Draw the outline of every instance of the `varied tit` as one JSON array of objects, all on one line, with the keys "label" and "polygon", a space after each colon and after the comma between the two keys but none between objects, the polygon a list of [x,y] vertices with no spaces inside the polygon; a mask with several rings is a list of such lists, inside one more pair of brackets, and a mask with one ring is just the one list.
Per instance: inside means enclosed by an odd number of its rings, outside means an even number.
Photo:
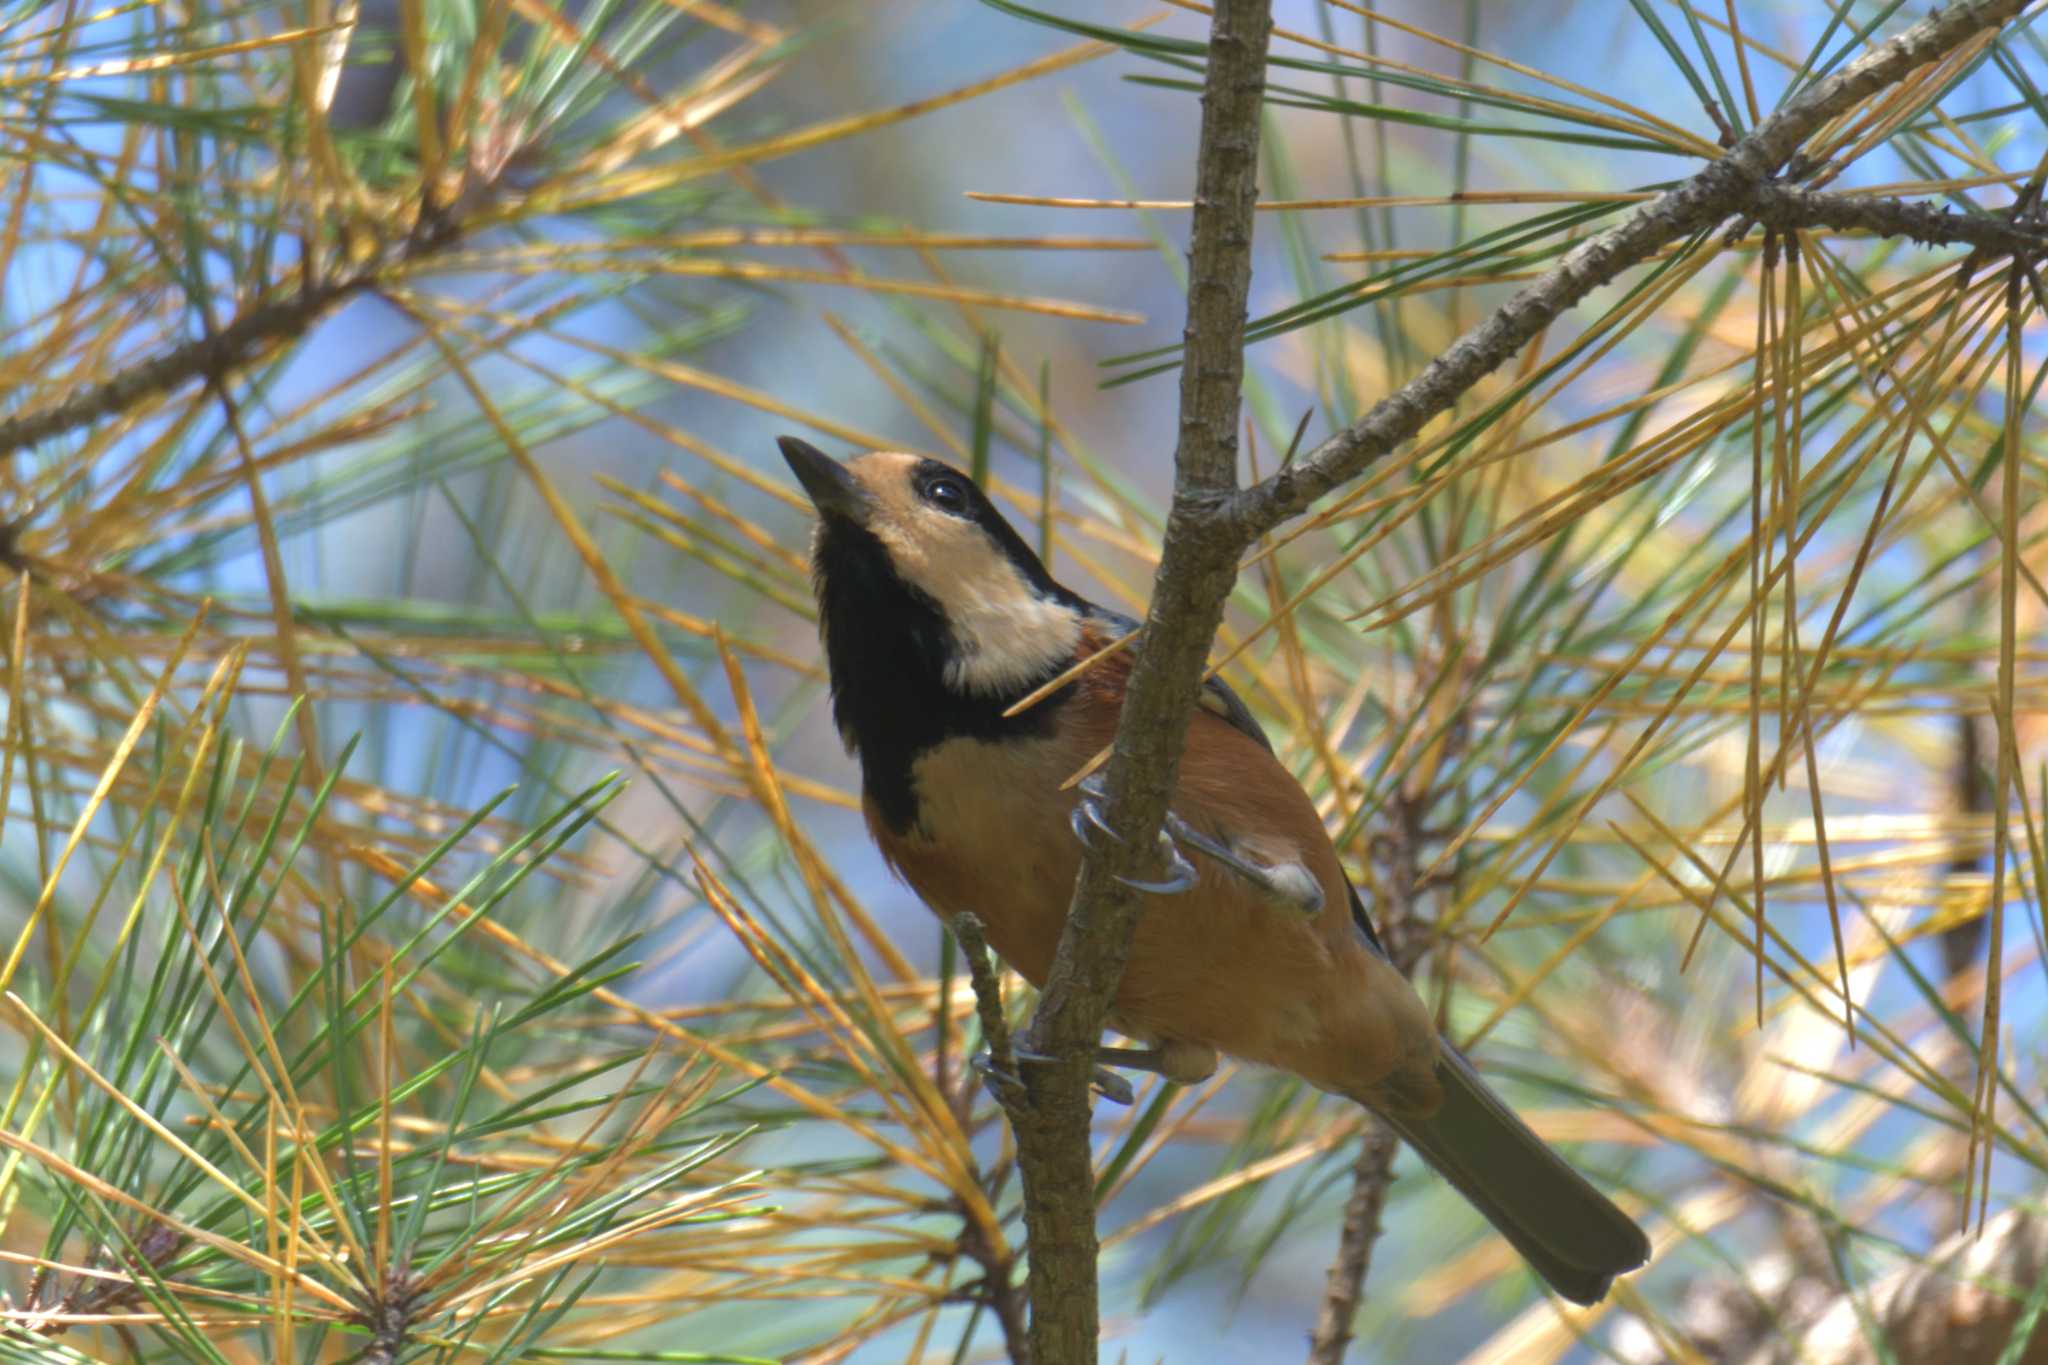
[{"label": "varied tit", "polygon": [[[942,462],[882,451],[839,463],[801,440],[782,438],[781,451],[820,515],[811,555],[836,726],[861,766],[866,821],[886,860],[940,916],[975,913],[997,953],[1035,985],[1048,975],[1087,837],[1101,826],[1092,796],[1062,786],[1114,738],[1130,656],[1120,650],[1013,717],[1008,708],[1137,625],[1065,589],[970,479]],[[1639,1226],[1540,1141],[1436,1032],[1430,1011],[1384,952],[1313,805],[1240,700],[1221,682],[1210,682],[1189,729],[1168,825],[1173,875],[1150,889],[1110,1024],[1145,1047],[1104,1050],[1106,1059],[1190,1084],[1211,1075],[1221,1054],[1276,1067],[1372,1108],[1471,1201],[1561,1296],[1584,1305],[1601,1300],[1614,1277],[1646,1263],[1651,1248]]]}]

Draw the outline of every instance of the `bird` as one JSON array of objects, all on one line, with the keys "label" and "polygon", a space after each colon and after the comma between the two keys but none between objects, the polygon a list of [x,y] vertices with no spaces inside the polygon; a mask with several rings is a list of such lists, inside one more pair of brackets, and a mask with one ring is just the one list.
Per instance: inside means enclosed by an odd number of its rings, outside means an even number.
[{"label": "bird", "polygon": [[[1120,649],[1066,680],[1074,666],[1135,631],[1139,624],[1064,587],[969,475],[940,461],[901,451],[869,451],[844,462],[787,435],[777,445],[817,514],[810,558],[834,724],[860,769],[864,820],[886,864],[942,919],[972,912],[997,955],[1038,987],[1048,976],[1086,843],[1116,833],[1103,821],[1100,786],[1067,784],[1114,740],[1131,653]],[[1208,681],[1189,727],[1161,846],[1168,875],[1137,886],[1147,893],[1108,1025],[1140,1046],[1102,1048],[1102,1060],[1190,1085],[1209,1078],[1223,1055],[1281,1070],[1371,1109],[1479,1210],[1555,1292],[1578,1305],[1600,1302],[1616,1277],[1645,1265],[1652,1249],[1641,1227],[1531,1131],[1436,1028],[1432,1012],[1389,958],[1313,804],[1242,700],[1220,680]],[[1015,704],[1058,682],[1032,706]]]}]

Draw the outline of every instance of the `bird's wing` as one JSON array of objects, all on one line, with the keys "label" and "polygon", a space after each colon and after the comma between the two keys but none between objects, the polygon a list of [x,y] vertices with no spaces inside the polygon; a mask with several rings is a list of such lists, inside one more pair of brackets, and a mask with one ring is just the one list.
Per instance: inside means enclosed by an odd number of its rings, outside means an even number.
[{"label": "bird's wing", "polygon": [[[1277,754],[1274,746],[1242,698],[1221,677],[1211,677],[1205,681],[1199,701],[1203,707],[1258,743],[1269,753]],[[1386,958],[1390,956],[1376,932],[1360,896],[1346,875],[1353,921],[1365,940],[1379,956]],[[1130,617],[1099,607],[1093,607],[1092,611],[1112,637],[1119,638],[1139,629],[1141,623]]]},{"label": "bird's wing", "polygon": [[1205,682],[1199,701],[1201,705],[1256,741],[1270,753],[1276,753],[1271,742],[1244,702],[1232,688],[1219,677],[1212,677]]},{"label": "bird's wing", "polygon": [[1391,957],[1376,933],[1356,888],[1351,883],[1347,873],[1346,884],[1349,891],[1352,916],[1355,926],[1375,953],[1391,962]]}]

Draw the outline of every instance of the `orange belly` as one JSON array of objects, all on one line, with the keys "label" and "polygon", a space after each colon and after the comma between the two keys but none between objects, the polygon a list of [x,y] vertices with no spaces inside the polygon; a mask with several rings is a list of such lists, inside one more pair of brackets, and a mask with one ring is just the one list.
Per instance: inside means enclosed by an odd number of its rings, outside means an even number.
[{"label": "orange belly", "polygon": [[[1426,1008],[1405,979],[1366,945],[1351,922],[1349,891],[1338,860],[1306,795],[1271,755],[1222,721],[1201,715],[1203,760],[1184,766],[1174,810],[1201,830],[1308,866],[1324,887],[1324,909],[1314,917],[1268,900],[1235,874],[1197,853],[1198,885],[1183,893],[1147,896],[1114,1008],[1115,1027],[1148,1043],[1186,1042],[1289,1071],[1324,1089],[1402,1113],[1434,1110],[1436,1034]],[[1042,986],[1052,962],[1083,851],[1067,821],[1076,795],[1058,788],[1100,744],[1084,732],[1049,741],[997,744],[953,739],[921,756],[914,769],[919,799],[917,828],[898,836],[869,820],[884,855],[928,905],[945,917],[969,911],[982,920],[993,948],[1029,981]]]}]

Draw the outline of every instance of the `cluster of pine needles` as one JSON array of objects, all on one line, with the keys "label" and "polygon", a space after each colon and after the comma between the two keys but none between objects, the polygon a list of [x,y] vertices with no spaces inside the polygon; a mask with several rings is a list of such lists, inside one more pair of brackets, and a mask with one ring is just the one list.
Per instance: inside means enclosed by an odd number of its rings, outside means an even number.
[{"label": "cluster of pine needles", "polygon": [[[792,206],[755,169],[1096,61],[1173,92],[1200,88],[1199,15],[1116,27],[990,2],[1075,44],[868,112],[778,125],[777,76],[833,33],[782,29],[712,0],[400,0],[382,31],[355,0],[0,10],[1,588],[6,703],[0,771],[0,1361],[969,1359],[1015,1334],[1026,1255],[1005,1131],[970,1062],[981,1037],[965,967],[859,840],[851,769],[829,743],[797,498],[766,459],[774,431],[947,457],[989,483],[1064,578],[1133,610],[1156,568],[1158,471],[1088,442],[1081,407],[1002,328],[1129,326],[1131,313],[958,280],[956,251],[1154,252],[1176,269],[1175,216],[1078,103],[1064,111],[1127,198],[968,183],[982,200],[1116,218],[1118,234],[970,236]],[[1852,1300],[1959,1228],[2039,1191],[2048,1156],[2041,1055],[2048,590],[2037,432],[2042,299],[2024,265],[1849,232],[1717,226],[1644,264],[1247,562],[1215,657],[1316,799],[1368,898],[1426,944],[1420,983],[1454,1036],[1652,1230],[1658,1263],[1591,1311],[1541,1299],[1509,1249],[1424,1181],[1397,1182],[1392,1225],[1415,1251],[1377,1270],[1365,1327],[1391,1359],[1445,1306],[1483,1294],[1495,1316],[1473,1360],[1554,1360],[1616,1318],[1670,1359],[1702,1358],[1686,1309],[1705,1286],[1735,1286],[1766,1320],[1788,1308],[1766,1254]],[[1760,120],[1762,90],[1796,90],[1879,40],[1893,11],[1821,25],[1808,52],[1782,52],[1704,6],[1637,0],[1631,13],[1712,117],[1675,121],[1484,46],[1474,4],[1462,37],[1328,0],[1315,33],[1276,32],[1261,269],[1291,301],[1253,320],[1247,476],[1355,417],[1506,296]],[[1191,1091],[1153,1082],[1099,1123],[1099,1195],[1113,1320],[1203,1275],[1247,1286],[1269,1256],[1329,1241],[1357,1116],[1293,1084],[1230,1068]],[[1972,43],[1839,118],[1804,150],[1812,186],[1999,211],[2040,189],[2046,53],[2023,27]],[[891,414],[876,430],[719,372],[767,313],[821,329]],[[644,477],[584,473],[586,458],[623,438],[659,454]],[[690,426],[714,406],[762,434],[740,451]],[[1111,384],[1173,368],[1171,347],[1119,356]],[[2031,1326],[2048,1280],[2010,1305]]]}]

